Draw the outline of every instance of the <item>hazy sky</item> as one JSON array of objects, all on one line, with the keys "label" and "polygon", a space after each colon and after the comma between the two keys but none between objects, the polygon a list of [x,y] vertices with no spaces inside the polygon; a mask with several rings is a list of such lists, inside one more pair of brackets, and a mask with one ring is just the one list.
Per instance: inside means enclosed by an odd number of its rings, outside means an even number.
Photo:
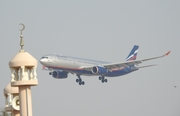
[{"label": "hazy sky", "polygon": [[43,55],[51,53],[62,54],[66,55],[115,62],[124,61],[135,43],[140,46],[138,55],[138,59],[162,55],[171,49],[171,54],[167,57],[143,63],[140,65],[155,64],[160,64],[157,66],[140,70],[124,76],[108,79],[108,83],[102,84],[97,77],[90,77],[82,76],[82,78],[87,84],[83,86],[79,86],[75,81],[76,75],[69,75],[67,79],[58,80],[48,75],[48,71],[41,70],[42,65],[38,62],[38,68],[37,70],[39,85],[35,87],[32,87],[33,113],[34,116],[52,115],[59,116],[135,116],[180,116],[180,73],[179,69],[180,63],[179,59],[180,55],[180,0],[90,0],[53,0],[49,1],[41,0],[36,1],[12,0],[0,0],[0,36],[1,40],[0,44],[1,60],[0,98],[0,106],[2,109],[5,105],[3,90],[10,81],[10,71],[8,63],[20,49],[19,42],[20,38],[19,23],[24,23],[26,27],[23,32],[25,44],[24,49],[34,56],[38,61]]}]

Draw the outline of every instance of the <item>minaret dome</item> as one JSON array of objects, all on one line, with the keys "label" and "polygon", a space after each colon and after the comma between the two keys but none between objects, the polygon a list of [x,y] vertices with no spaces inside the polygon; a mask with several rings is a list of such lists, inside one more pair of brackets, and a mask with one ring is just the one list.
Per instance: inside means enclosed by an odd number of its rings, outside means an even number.
[{"label": "minaret dome", "polygon": [[21,48],[19,52],[9,61],[9,67],[12,68],[23,66],[30,67],[37,66],[37,60],[31,55],[23,49],[24,46],[24,42],[22,32],[25,28],[24,24],[21,23],[20,25],[24,26],[22,27],[24,28],[20,29],[21,33],[20,34],[20,44]]}]

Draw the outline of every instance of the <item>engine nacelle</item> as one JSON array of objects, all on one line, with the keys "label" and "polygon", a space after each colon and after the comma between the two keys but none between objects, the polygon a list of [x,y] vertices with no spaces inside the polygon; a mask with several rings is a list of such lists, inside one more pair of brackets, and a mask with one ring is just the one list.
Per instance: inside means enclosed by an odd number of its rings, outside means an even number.
[{"label": "engine nacelle", "polygon": [[57,79],[63,79],[68,77],[67,73],[65,72],[57,71],[53,71],[52,74],[53,77]]},{"label": "engine nacelle", "polygon": [[92,71],[93,74],[97,74],[102,75],[108,73],[108,70],[104,67],[98,66],[94,66],[91,71]]}]

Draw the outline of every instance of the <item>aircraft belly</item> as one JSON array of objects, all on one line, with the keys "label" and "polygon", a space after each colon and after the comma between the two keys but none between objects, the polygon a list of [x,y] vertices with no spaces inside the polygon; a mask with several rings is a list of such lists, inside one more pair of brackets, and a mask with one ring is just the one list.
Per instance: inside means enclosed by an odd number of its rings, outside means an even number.
[{"label": "aircraft belly", "polygon": [[115,77],[124,75],[130,73],[132,71],[119,70],[115,71],[109,72],[104,76],[109,77]]}]

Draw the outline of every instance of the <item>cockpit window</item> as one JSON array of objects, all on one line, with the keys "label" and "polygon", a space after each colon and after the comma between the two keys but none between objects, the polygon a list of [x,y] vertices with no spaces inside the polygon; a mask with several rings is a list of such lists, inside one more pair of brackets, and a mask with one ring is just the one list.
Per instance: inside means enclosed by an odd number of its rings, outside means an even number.
[{"label": "cockpit window", "polygon": [[48,57],[42,57],[42,59],[48,59]]}]

